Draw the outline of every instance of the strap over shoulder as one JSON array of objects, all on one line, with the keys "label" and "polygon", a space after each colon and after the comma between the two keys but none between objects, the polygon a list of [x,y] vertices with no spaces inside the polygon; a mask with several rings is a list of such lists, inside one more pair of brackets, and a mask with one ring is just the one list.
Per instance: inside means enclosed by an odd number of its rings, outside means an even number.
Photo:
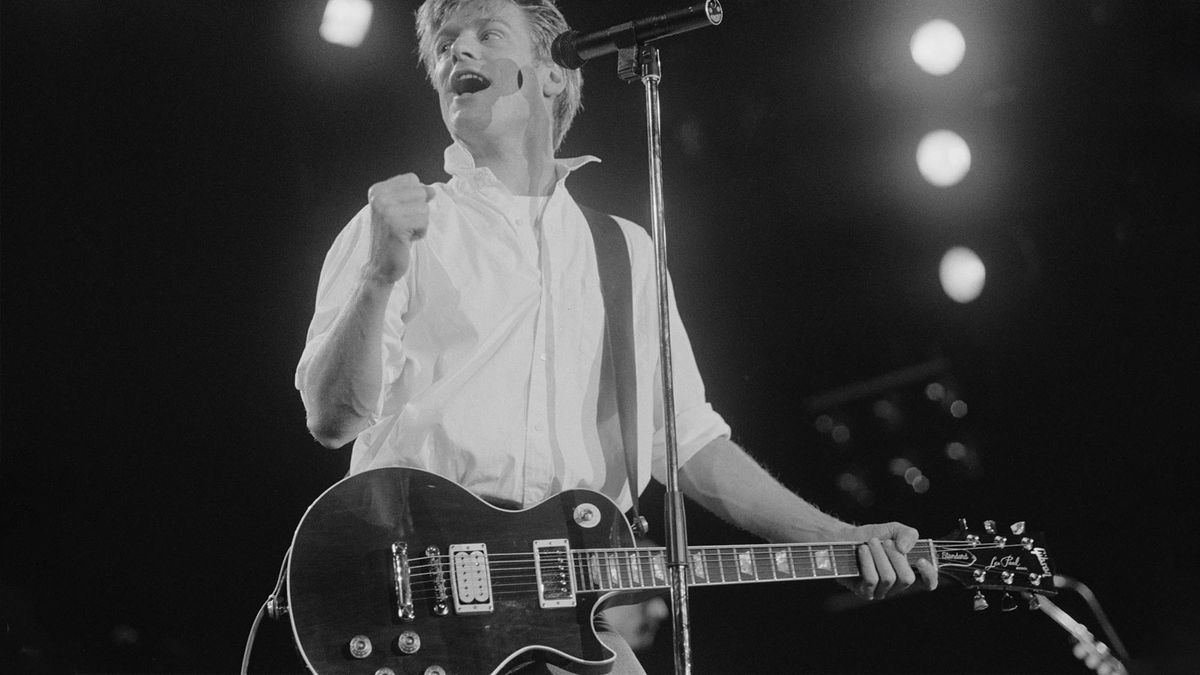
[{"label": "strap over shoulder", "polygon": [[625,236],[616,220],[611,216],[580,205],[589,225],[594,242],[605,310],[605,335],[602,368],[604,375],[613,382],[627,474],[632,502],[632,520],[636,534],[645,535],[647,527],[645,519],[637,512],[640,484],[638,477],[637,436],[636,368],[633,325],[631,264]]}]

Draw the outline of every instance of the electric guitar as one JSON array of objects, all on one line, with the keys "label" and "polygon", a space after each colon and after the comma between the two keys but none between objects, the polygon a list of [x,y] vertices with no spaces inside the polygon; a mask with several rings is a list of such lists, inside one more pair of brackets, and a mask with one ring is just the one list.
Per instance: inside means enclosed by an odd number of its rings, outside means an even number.
[{"label": "electric guitar", "polygon": [[[545,661],[579,673],[605,668],[615,656],[596,636],[591,621],[601,605],[634,602],[669,586],[665,549],[639,548],[621,510],[604,495],[587,490],[568,490],[526,510],[508,511],[493,507],[453,482],[422,470],[386,468],[355,474],[333,485],[310,506],[295,531],[287,567],[287,611],[299,651],[309,668],[316,673],[416,674],[501,673],[529,661]],[[688,584],[697,586],[858,577],[857,542],[689,547]],[[1023,535],[1023,524],[1016,524],[1012,542],[994,532],[945,541],[921,540],[908,555],[910,563],[922,558],[936,563],[940,574],[957,578],[970,588],[1052,594],[1052,573],[1047,552]]]}]

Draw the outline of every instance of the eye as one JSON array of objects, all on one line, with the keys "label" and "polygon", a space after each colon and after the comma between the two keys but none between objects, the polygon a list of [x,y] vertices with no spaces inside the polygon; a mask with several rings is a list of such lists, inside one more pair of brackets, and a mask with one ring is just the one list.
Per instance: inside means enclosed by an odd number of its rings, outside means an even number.
[{"label": "eye", "polygon": [[502,33],[497,29],[485,29],[480,35],[480,41],[487,40],[493,38],[498,38],[503,37]]},{"label": "eye", "polygon": [[441,54],[445,52],[451,47],[452,41],[450,40],[443,40],[435,44],[435,54]]}]

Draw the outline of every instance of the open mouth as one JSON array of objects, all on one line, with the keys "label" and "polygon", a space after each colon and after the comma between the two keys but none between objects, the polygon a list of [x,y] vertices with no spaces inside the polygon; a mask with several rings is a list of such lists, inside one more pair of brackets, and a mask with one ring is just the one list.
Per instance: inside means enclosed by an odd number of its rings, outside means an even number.
[{"label": "open mouth", "polygon": [[450,89],[456,96],[466,94],[472,94],[483,90],[491,86],[490,80],[478,73],[466,71],[460,71],[452,76],[450,82]]}]

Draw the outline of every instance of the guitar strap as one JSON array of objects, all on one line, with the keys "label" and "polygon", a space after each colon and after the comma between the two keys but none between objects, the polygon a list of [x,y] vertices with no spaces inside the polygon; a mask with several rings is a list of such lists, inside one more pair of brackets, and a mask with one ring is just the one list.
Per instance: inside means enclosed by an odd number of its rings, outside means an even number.
[{"label": "guitar strap", "polygon": [[612,383],[621,435],[626,470],[633,507],[631,522],[636,534],[645,535],[648,523],[638,512],[639,491],[637,447],[636,367],[633,327],[631,265],[625,237],[614,217],[581,205],[580,207],[588,222],[594,242],[605,312],[605,335],[601,369],[602,379]]}]

